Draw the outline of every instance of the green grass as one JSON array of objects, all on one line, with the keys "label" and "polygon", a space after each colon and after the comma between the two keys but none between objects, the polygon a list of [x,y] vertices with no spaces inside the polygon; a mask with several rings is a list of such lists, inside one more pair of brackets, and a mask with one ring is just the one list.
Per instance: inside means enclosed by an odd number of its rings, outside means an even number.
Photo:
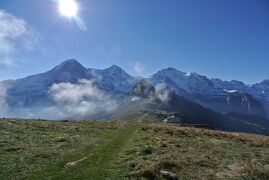
[{"label": "green grass", "polygon": [[[123,151],[124,147],[128,141],[133,135],[137,128],[136,126],[126,126],[125,128],[121,129],[107,137],[107,142],[105,142],[99,146],[94,148],[88,147],[77,151],[72,154],[68,154],[62,161],[51,165],[48,168],[41,172],[36,173],[32,178],[39,179],[43,177],[51,179],[83,179],[88,178],[92,179],[117,178],[124,175],[124,170],[123,172],[118,169],[113,161],[117,159],[118,155]],[[67,162],[78,162],[72,165],[67,166]]]},{"label": "green grass", "polygon": [[186,127],[163,125],[128,124],[113,122],[71,121],[67,122],[59,121],[33,121],[4,119],[0,121],[0,179],[133,179],[165,179],[160,175],[160,170],[166,170],[176,174],[181,179],[269,179],[269,138],[264,136],[250,135],[252,134],[229,133]]},{"label": "green grass", "polygon": [[[99,157],[97,152],[109,153],[105,147],[113,147],[114,144],[119,145],[113,148],[120,148],[121,143],[125,143],[121,139],[125,140],[125,133],[130,133],[134,126],[126,126],[113,122],[92,122],[88,121],[72,122],[34,121],[8,120],[1,120],[0,127],[1,128],[0,135],[0,179],[23,178],[38,178],[58,177],[65,171],[72,172],[73,167],[64,168],[68,162],[73,162],[88,156],[95,153]],[[77,163],[78,165],[85,162]],[[92,157],[94,161],[95,156]]]}]

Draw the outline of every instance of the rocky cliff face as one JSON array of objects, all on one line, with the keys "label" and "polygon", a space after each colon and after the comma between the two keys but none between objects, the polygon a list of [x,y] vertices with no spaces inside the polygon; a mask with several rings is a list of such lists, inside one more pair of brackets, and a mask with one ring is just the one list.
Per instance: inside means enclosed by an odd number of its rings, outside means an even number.
[{"label": "rocky cliff face", "polygon": [[250,114],[262,117],[266,117],[269,111],[268,106],[268,100],[269,94],[267,81],[262,82],[261,84],[257,84],[249,86],[239,81],[232,81],[228,82],[217,79],[208,79],[207,77],[194,73],[184,73],[177,70],[173,68],[167,68],[153,75],[150,80],[153,84],[164,83],[168,86],[173,88],[177,94],[182,95],[191,101],[196,102],[206,107],[214,110],[220,112],[236,112],[246,114]]}]

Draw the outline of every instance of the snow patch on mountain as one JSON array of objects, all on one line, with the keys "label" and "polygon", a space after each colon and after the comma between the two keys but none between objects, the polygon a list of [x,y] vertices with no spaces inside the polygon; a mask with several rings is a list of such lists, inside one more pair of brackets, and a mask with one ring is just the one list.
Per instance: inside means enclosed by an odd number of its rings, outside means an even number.
[{"label": "snow patch on mountain", "polygon": [[223,89],[225,92],[230,93],[236,93],[240,91],[236,90],[235,90]]}]

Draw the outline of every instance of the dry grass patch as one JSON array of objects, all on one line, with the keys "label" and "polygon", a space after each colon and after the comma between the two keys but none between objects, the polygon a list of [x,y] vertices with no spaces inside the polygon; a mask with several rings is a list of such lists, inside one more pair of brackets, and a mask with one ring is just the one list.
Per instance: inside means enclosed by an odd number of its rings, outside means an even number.
[{"label": "dry grass patch", "polygon": [[[265,136],[259,136],[250,134],[225,132],[194,128],[169,125],[152,125],[148,126],[143,126],[137,134],[135,140],[130,143],[129,148],[125,153],[125,157],[129,165],[130,177],[138,178],[141,177],[151,179],[157,179],[162,178],[160,171],[165,170],[175,174],[180,178],[185,179],[201,179],[202,176],[205,179],[217,179],[222,178],[227,179],[239,178],[262,179],[268,178],[267,172],[269,160],[269,138]],[[148,147],[154,147],[154,153],[138,153]],[[240,165],[244,162],[244,166]]]}]

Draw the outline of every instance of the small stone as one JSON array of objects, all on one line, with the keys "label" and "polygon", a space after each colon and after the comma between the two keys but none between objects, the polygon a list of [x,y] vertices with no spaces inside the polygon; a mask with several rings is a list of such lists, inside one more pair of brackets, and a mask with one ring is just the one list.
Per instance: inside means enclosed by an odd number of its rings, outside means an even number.
[{"label": "small stone", "polygon": [[165,171],[161,170],[160,172],[163,177],[169,180],[179,180],[179,179],[176,174],[172,173],[168,171]]}]

